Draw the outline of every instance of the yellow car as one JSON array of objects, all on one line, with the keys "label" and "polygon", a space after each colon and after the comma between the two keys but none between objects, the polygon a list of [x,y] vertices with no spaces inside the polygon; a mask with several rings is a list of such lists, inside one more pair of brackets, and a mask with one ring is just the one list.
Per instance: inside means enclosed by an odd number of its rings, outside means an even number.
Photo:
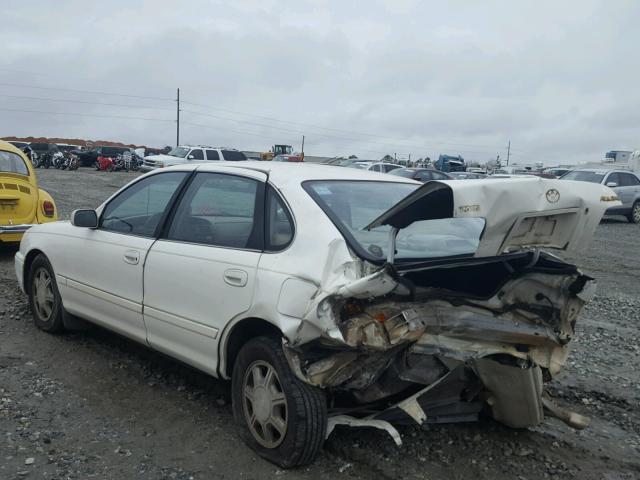
[{"label": "yellow car", "polygon": [[7,243],[20,242],[23,233],[33,225],[54,221],[58,219],[58,213],[55,203],[50,195],[45,191],[38,188],[37,180],[32,165],[23,152],[8,142],[0,140],[0,243]]}]

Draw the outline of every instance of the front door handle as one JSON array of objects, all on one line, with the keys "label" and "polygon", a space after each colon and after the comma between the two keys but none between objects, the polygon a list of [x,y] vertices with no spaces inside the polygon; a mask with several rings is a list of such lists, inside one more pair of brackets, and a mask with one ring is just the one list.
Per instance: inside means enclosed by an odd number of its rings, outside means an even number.
[{"label": "front door handle", "polygon": [[137,265],[139,262],[139,252],[135,250],[126,250],[123,257],[124,262],[129,263],[127,264]]},{"label": "front door handle", "polygon": [[224,272],[224,281],[228,284],[232,286],[243,287],[247,285],[248,279],[248,275],[246,271],[238,269],[229,269]]}]

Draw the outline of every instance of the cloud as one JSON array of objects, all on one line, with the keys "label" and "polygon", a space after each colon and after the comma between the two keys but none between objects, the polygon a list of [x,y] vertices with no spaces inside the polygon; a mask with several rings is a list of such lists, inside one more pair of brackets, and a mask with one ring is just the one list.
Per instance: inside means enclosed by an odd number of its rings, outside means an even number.
[{"label": "cloud", "polygon": [[[0,84],[20,84],[157,97],[165,100],[91,94],[0,85],[0,109],[82,113],[93,117],[0,111],[0,135],[43,135],[110,139],[157,145],[171,144],[175,138],[175,91],[179,86],[184,104],[182,135],[184,141],[262,150],[275,143],[299,144],[304,133],[309,154],[355,154],[376,159],[386,153],[433,157],[445,152],[480,160],[504,156],[508,139],[519,162],[543,160],[548,164],[600,159],[608,149],[640,147],[637,84],[640,73],[635,51],[640,35],[634,23],[640,12],[637,2],[572,1],[560,2],[455,2],[377,1],[363,5],[332,1],[258,1],[224,2],[198,0],[177,4],[166,1],[56,2],[10,0],[5,12],[0,41],[4,48],[0,69]],[[95,105],[71,101],[127,104],[123,106]],[[102,118],[98,115],[141,118]]]}]

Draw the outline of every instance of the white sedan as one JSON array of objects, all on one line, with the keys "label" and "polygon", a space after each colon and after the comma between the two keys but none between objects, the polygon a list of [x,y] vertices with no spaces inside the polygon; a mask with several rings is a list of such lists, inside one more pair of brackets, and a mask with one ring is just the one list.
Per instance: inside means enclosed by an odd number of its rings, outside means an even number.
[{"label": "white sedan", "polygon": [[397,176],[317,165],[264,162],[221,163],[171,167],[136,178],[95,210],[75,210],[70,221],[35,226],[25,234],[15,260],[17,278],[29,298],[36,326],[48,332],[60,332],[77,316],[119,333],[218,377],[232,380],[233,409],[242,439],[260,455],[286,468],[311,462],[336,424],[384,428],[400,443],[395,423],[478,419],[484,411],[513,428],[539,424],[547,413],[582,428],[586,419],[558,408],[543,395],[543,385],[559,371],[566,358],[577,315],[588,297],[593,279],[537,247],[567,250],[587,245],[605,209],[618,203],[610,188],[581,182],[558,182],[537,178],[419,183]]}]

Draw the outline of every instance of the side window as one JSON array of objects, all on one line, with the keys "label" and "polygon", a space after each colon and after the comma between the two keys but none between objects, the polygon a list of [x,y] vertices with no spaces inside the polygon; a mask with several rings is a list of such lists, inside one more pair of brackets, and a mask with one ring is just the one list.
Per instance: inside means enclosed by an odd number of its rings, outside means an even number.
[{"label": "side window", "polygon": [[198,173],[177,208],[168,233],[167,238],[171,240],[235,248],[262,248],[262,214],[257,215],[256,203],[258,199],[259,181],[234,175],[211,173]]},{"label": "side window", "polygon": [[378,172],[380,172],[380,165],[374,164],[370,169],[370,170]]},{"label": "side window", "polygon": [[401,167],[394,165],[385,165],[385,171],[388,172]]},{"label": "side window", "polygon": [[622,186],[635,186],[640,184],[640,180],[634,175],[629,173],[619,173],[618,175],[620,179],[621,183],[619,184]]},{"label": "side window", "polygon": [[204,160],[204,154],[203,150],[199,149],[192,149],[188,156],[191,157],[192,157],[193,160]]},{"label": "side window", "polygon": [[161,219],[167,206],[183,180],[187,176],[187,172],[172,172],[153,175],[136,183],[119,194],[107,205],[102,214],[100,224],[100,229],[121,233],[151,237],[155,235]]},{"label": "side window", "polygon": [[290,213],[280,197],[273,188],[269,187],[267,192],[266,211],[266,222],[265,249],[271,251],[276,251],[281,250],[290,244],[293,238],[293,220]]},{"label": "side window", "polygon": [[621,186],[621,181],[619,177],[618,173],[615,172],[610,174],[609,175],[606,180],[606,184],[613,182],[617,184],[617,186]]},{"label": "side window", "polygon": [[418,171],[418,176],[417,178],[421,181],[429,181],[433,179],[432,174],[432,172],[428,171],[420,171],[419,173]]},{"label": "side window", "polygon": [[218,151],[214,150],[206,150],[207,160],[217,160],[221,159],[219,157]]}]

